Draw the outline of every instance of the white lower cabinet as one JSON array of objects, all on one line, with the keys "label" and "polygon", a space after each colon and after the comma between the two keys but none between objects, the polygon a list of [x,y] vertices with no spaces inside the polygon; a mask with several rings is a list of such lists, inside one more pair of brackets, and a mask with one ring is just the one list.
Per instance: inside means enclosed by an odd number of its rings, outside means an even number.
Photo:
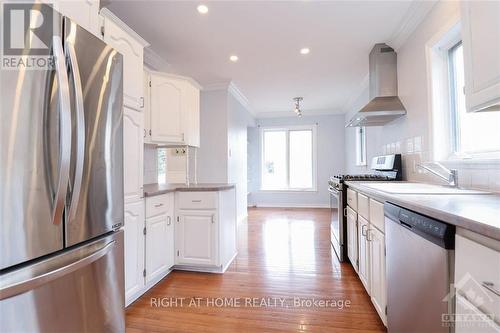
[{"label": "white lower cabinet", "polygon": [[385,257],[385,236],[381,231],[373,227],[367,230],[367,238],[369,246],[370,260],[369,271],[370,269],[370,283],[371,299],[379,315],[384,323],[385,325],[387,322],[386,316],[387,288],[386,284]]},{"label": "white lower cabinet", "polygon": [[142,200],[135,203],[129,203],[125,205],[124,216],[124,249],[125,279],[125,296],[126,306],[141,295],[145,284],[143,275],[144,267],[144,244],[145,238],[143,230],[144,230],[144,204]]},{"label": "white lower cabinet", "polygon": [[224,272],[237,254],[236,239],[237,232],[236,205],[236,194],[234,188],[229,190],[221,191],[193,192],[176,192],[175,252],[175,268],[182,269],[213,272]]},{"label": "white lower cabinet", "polygon": [[217,265],[217,244],[216,240],[217,226],[217,219],[215,211],[180,211],[178,216],[177,231],[177,264],[202,265]]},{"label": "white lower cabinet", "polygon": [[349,207],[347,207],[347,249],[348,257],[355,270],[358,271],[358,231],[357,214]]},{"label": "white lower cabinet", "polygon": [[370,296],[371,293],[370,282],[370,249],[366,235],[369,227],[369,222],[365,219],[362,216],[358,215],[358,274],[362,283]]}]

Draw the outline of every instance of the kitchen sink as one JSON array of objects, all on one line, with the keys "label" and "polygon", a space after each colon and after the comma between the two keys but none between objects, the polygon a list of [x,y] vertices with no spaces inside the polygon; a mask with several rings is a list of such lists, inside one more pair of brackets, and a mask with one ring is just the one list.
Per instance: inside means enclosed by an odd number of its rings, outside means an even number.
[{"label": "kitchen sink", "polygon": [[438,194],[447,195],[482,194],[489,194],[488,192],[473,190],[463,189],[451,187],[436,185],[420,183],[406,182],[396,183],[398,182],[364,182],[362,185],[370,188],[392,194],[430,194],[434,195]]}]

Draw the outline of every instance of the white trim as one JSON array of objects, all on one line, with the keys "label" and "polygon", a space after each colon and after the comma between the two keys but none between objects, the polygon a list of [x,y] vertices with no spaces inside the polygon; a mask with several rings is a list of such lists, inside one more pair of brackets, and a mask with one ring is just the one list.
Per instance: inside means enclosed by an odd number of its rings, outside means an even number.
[{"label": "white trim", "polygon": [[127,33],[129,35],[133,38],[144,47],[150,46],[150,43],[145,40],[136,32],[125,23],[119,18],[111,11],[107,8],[103,8],[100,10],[100,14],[105,18],[107,18],[111,20]]},{"label": "white trim", "polygon": [[[317,179],[317,124],[310,124],[308,125],[300,125],[278,126],[264,126],[260,127],[260,147],[261,159],[260,164],[261,175],[259,192],[279,192],[283,193],[296,192],[318,192]],[[286,131],[286,145],[287,151],[286,151],[287,181],[288,186],[290,182],[289,175],[289,150],[290,152],[289,143],[289,132],[298,130],[311,130],[312,132],[312,188],[306,188],[302,189],[298,188],[272,189],[268,189],[264,188],[262,182],[263,178],[262,176],[263,172],[265,151],[264,144],[264,131]]]},{"label": "white trim", "polygon": [[388,44],[397,51],[408,39],[411,35],[424,20],[432,9],[439,2],[435,0],[429,1],[413,1],[404,16],[400,22],[398,29],[392,35]]},{"label": "white trim", "polygon": [[148,69],[150,71],[163,71],[167,70],[170,66],[170,64],[166,61],[149,46],[149,47],[144,48],[144,54],[143,52],[144,61],[143,59],[144,64]]},{"label": "white trim", "polygon": [[292,203],[261,203],[257,204],[248,206],[250,208],[330,208],[330,204],[329,203],[325,204],[312,204]]},{"label": "white trim", "polygon": [[[266,112],[261,111],[254,114],[257,119],[268,118],[279,118],[298,117],[291,109],[286,111],[272,111]],[[336,115],[343,115],[346,113],[342,110],[338,109],[315,109],[311,110],[303,110],[303,118],[307,118],[309,116]]]},{"label": "white trim", "polygon": [[250,106],[249,100],[247,98],[241,91],[233,81],[231,81],[228,87],[228,91],[234,98],[240,102],[243,106],[251,115],[255,115],[254,112]]},{"label": "white trim", "polygon": [[193,78],[176,74],[169,73],[157,71],[149,70],[150,74],[153,74],[169,78],[187,81],[196,87],[197,89],[202,90],[202,86],[195,80]]}]

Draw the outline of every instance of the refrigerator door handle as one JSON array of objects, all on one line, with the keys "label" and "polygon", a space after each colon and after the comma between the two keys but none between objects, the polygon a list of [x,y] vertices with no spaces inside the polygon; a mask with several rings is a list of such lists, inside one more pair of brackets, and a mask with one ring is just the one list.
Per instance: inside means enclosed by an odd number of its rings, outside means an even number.
[{"label": "refrigerator door handle", "polygon": [[60,147],[59,176],[54,200],[55,200],[52,214],[53,224],[57,225],[62,222],[62,218],[68,184],[70,163],[71,147],[71,115],[70,110],[71,106],[70,101],[68,78],[65,63],[65,57],[63,51],[61,38],[55,35],[52,42],[55,61],[55,70],[58,83],[58,87],[60,115]]},{"label": "refrigerator door handle", "polygon": [[[38,274],[29,277],[20,281],[5,281],[6,286],[0,286],[0,300],[6,299],[26,292],[76,271],[81,268],[87,266],[101,258],[110,252],[114,247],[116,241],[113,240],[97,250],[82,258],[78,258],[70,263],[62,267],[48,271],[43,271]],[[13,276],[10,280],[16,280]]]},{"label": "refrigerator door handle", "polygon": [[68,62],[73,78],[73,83],[75,95],[76,117],[76,158],[74,178],[72,186],[71,196],[71,200],[69,208],[69,215],[70,221],[74,219],[77,211],[77,208],[80,197],[81,187],[83,174],[85,150],[85,123],[84,108],[83,93],[78,62],[75,50],[73,45],[70,41],[66,41],[65,48],[68,54]]}]

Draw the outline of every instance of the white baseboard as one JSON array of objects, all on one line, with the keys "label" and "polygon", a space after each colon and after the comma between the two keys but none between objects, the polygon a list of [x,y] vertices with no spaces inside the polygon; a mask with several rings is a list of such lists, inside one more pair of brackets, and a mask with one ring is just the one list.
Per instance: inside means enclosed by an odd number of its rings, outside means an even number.
[{"label": "white baseboard", "polygon": [[254,207],[259,208],[330,208],[330,204],[311,204],[291,203],[258,203],[260,204],[251,205],[247,206],[250,208]]}]

